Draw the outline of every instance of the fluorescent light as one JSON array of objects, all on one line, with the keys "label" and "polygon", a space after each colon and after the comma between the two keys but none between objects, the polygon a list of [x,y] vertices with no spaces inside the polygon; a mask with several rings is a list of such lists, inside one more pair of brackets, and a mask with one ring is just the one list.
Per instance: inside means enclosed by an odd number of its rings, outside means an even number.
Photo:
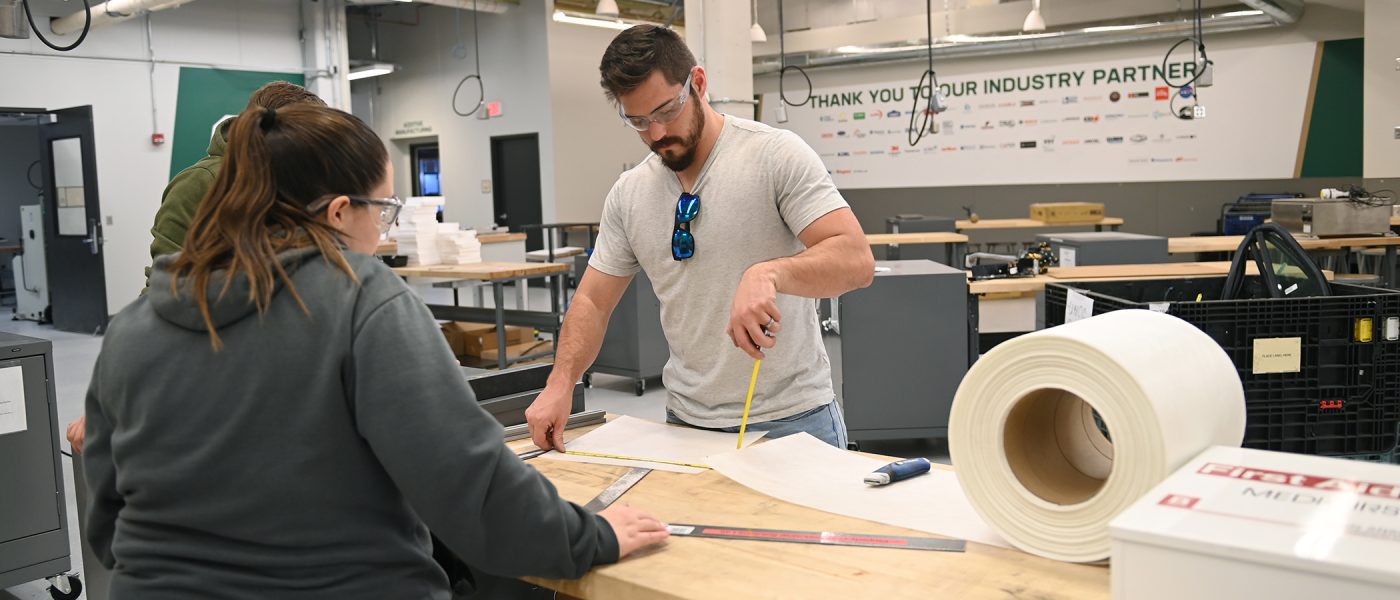
[{"label": "fluorescent light", "polygon": [[1046,24],[1040,12],[1040,0],[1033,0],[1033,6],[1031,10],[1028,14],[1023,24],[1022,31],[1044,31],[1046,28]]},{"label": "fluorescent light", "polygon": [[620,20],[614,20],[591,18],[573,15],[556,10],[553,15],[553,20],[557,22],[621,30],[625,30],[631,28],[634,24]]},{"label": "fluorescent light", "polygon": [[1134,25],[1095,26],[1082,29],[1082,32],[1089,33],[1100,33],[1124,31],[1128,31],[1135,30],[1151,26],[1150,24],[1136,24]]},{"label": "fluorescent light", "polygon": [[1243,11],[1234,11],[1220,14],[1218,17],[1224,18],[1254,16],[1259,16],[1265,14],[1259,10],[1245,10]]},{"label": "fluorescent light", "polygon": [[602,16],[618,17],[620,13],[618,5],[615,0],[600,0],[595,10],[595,14]]},{"label": "fluorescent light", "polygon": [[352,67],[346,78],[351,81],[360,79],[385,75],[392,73],[396,70],[396,66],[388,63],[374,63],[356,67]]},{"label": "fluorescent light", "polygon": [[969,43],[975,43],[998,42],[1044,38],[1061,36],[1061,33],[1035,33],[1031,34],[1027,34],[996,36],[976,36],[957,34],[941,38],[943,41],[956,44]]},{"label": "fluorescent light", "polygon": [[767,41],[766,33],[758,22],[754,22],[750,31],[751,37],[751,41],[755,43],[762,43]]}]

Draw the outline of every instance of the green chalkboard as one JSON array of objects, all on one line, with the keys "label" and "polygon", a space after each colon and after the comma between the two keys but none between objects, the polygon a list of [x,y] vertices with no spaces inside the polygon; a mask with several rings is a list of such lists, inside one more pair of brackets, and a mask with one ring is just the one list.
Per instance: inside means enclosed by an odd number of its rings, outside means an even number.
[{"label": "green chalkboard", "polygon": [[179,78],[175,125],[173,136],[170,173],[172,177],[205,156],[214,124],[227,115],[236,115],[244,109],[251,94],[266,83],[280,80],[304,86],[305,77],[298,73],[280,73],[182,67]]},{"label": "green chalkboard", "polygon": [[1302,177],[1358,177],[1362,176],[1363,130],[1363,85],[1364,39],[1353,39],[1328,41],[1324,43],[1312,109],[1301,173]]}]

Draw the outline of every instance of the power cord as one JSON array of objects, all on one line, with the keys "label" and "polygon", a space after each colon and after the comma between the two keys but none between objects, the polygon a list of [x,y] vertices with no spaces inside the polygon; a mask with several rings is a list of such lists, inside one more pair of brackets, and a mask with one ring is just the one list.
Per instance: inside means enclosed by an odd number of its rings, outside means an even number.
[{"label": "power cord", "polygon": [[82,0],[84,7],[85,20],[83,29],[76,41],[70,45],[61,47],[54,44],[44,37],[39,28],[35,23],[33,18],[33,14],[29,4],[29,0],[22,0],[24,7],[27,21],[40,41],[48,47],[56,51],[63,52],[71,51],[83,43],[90,29],[92,21],[91,6],[89,0]]},{"label": "power cord", "polygon": [[[786,64],[785,45],[785,25],[783,8],[784,0],[778,0],[778,8],[780,59],[780,67],[778,85],[779,89],[780,103],[779,122],[786,122],[786,106],[793,106],[798,107],[807,105],[812,100],[813,89],[811,80],[807,73],[799,66]],[[795,71],[803,77],[807,86],[807,94],[805,99],[800,103],[789,102],[785,94],[784,80],[790,70]]]},{"label": "power cord", "polygon": [[[907,133],[910,147],[915,147],[928,133],[937,133],[936,113],[941,112],[943,101],[936,73],[933,68],[931,10],[931,0],[926,0],[927,54],[927,69],[923,72],[913,93],[913,105],[910,111],[910,119]],[[920,111],[920,95],[926,84],[930,85],[928,98],[924,103],[924,109]],[[919,127],[914,127],[917,121]]]},{"label": "power cord", "polygon": [[[1199,105],[1200,85],[1195,85],[1208,70],[1213,63],[1209,60],[1203,38],[1202,16],[1203,12],[1201,0],[1194,0],[1195,17],[1191,37],[1184,38],[1173,44],[1164,56],[1162,64],[1162,76],[1165,84],[1173,90],[1169,105],[1172,115],[1179,119],[1190,120],[1195,119],[1195,110]],[[1182,45],[1192,43],[1192,59],[1200,66],[1189,80],[1179,83],[1173,82],[1170,76],[1169,63],[1172,56]],[[1175,102],[1181,91],[1190,87],[1192,104],[1179,110],[1175,106]],[[1199,62],[1195,60],[1199,53]]]},{"label": "power cord", "polygon": [[[468,75],[457,84],[452,97],[452,109],[457,116],[467,117],[471,116],[480,110],[484,105],[484,86],[481,76],[478,22],[479,18],[479,12],[477,8],[477,0],[473,0],[472,4],[473,16],[473,40],[476,70],[474,74]],[[463,86],[470,80],[475,80],[479,94],[478,101],[472,110],[464,113],[457,108],[457,98]]]}]

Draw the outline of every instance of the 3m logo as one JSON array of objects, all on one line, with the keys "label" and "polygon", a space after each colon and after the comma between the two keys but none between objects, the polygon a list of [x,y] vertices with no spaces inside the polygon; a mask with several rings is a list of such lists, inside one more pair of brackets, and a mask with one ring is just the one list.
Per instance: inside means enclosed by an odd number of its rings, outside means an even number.
[{"label": "3m logo", "polygon": [[1159,505],[1177,508],[1187,509],[1191,509],[1199,502],[1200,498],[1184,496],[1173,494],[1169,494],[1159,501]]}]

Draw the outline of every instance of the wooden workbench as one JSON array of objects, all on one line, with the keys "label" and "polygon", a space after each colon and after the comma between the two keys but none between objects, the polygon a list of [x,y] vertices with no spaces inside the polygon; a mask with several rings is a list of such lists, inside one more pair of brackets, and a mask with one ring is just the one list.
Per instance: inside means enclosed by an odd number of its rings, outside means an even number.
[{"label": "wooden workbench", "polygon": [[455,265],[440,265],[413,267],[401,267],[393,269],[396,274],[405,277],[419,277],[487,281],[549,275],[570,271],[569,265],[560,263],[481,262]]},{"label": "wooden workbench", "polygon": [[[1012,278],[969,282],[969,292],[978,295],[997,294],[1020,294],[1041,292],[1047,283],[1064,283],[1080,281],[1117,281],[1163,279],[1190,277],[1211,277],[1228,275],[1231,263],[1227,261],[1213,262],[1198,262],[1131,265],[1115,265],[1051,268],[1047,274],[1028,278]],[[1248,267],[1250,273],[1257,273],[1257,267],[1251,263]]]},{"label": "wooden workbench", "polygon": [[966,243],[970,239],[963,234],[948,232],[924,232],[922,233],[901,233],[865,234],[870,245],[928,244],[941,243],[947,244]]},{"label": "wooden workbench", "polygon": [[[986,599],[1090,600],[1110,598],[1107,567],[1061,563],[1012,550],[969,542],[965,553],[953,553],[672,537],[659,547],[643,551],[616,564],[597,568],[578,580],[528,580],[575,597],[617,600],[647,599],[834,598],[926,599],[931,598]],[[792,504],[755,492],[712,471],[691,475],[654,470],[619,500],[649,512],[666,522],[749,527],[922,536],[926,533],[828,513]],[[565,499],[585,504],[628,470],[622,467],[535,459],[528,462],[551,480]],[[511,443],[517,454],[535,448],[528,439]],[[590,430],[566,431],[566,440]]]},{"label": "wooden workbench", "polygon": [[[1387,247],[1400,246],[1400,236],[1366,236],[1362,237],[1326,238],[1294,238],[1304,250],[1340,250],[1354,248]],[[1232,252],[1237,249],[1244,236],[1199,236],[1197,237],[1174,237],[1168,239],[1168,252],[1174,254],[1185,253]]]},{"label": "wooden workbench", "polygon": [[[522,233],[496,232],[494,233],[488,233],[478,234],[477,240],[483,245],[522,241],[526,240],[526,234]],[[376,250],[376,254],[387,255],[392,255],[397,254],[398,245],[396,240],[385,240],[380,243]]]},{"label": "wooden workbench", "polygon": [[1096,231],[1101,231],[1106,226],[1116,231],[1124,222],[1123,218],[1106,217],[1098,221],[1070,223],[1048,223],[1028,218],[1018,219],[981,219],[975,223],[969,220],[957,220],[955,226],[958,232],[980,230],[1015,229],[1037,229],[1093,226]]}]

